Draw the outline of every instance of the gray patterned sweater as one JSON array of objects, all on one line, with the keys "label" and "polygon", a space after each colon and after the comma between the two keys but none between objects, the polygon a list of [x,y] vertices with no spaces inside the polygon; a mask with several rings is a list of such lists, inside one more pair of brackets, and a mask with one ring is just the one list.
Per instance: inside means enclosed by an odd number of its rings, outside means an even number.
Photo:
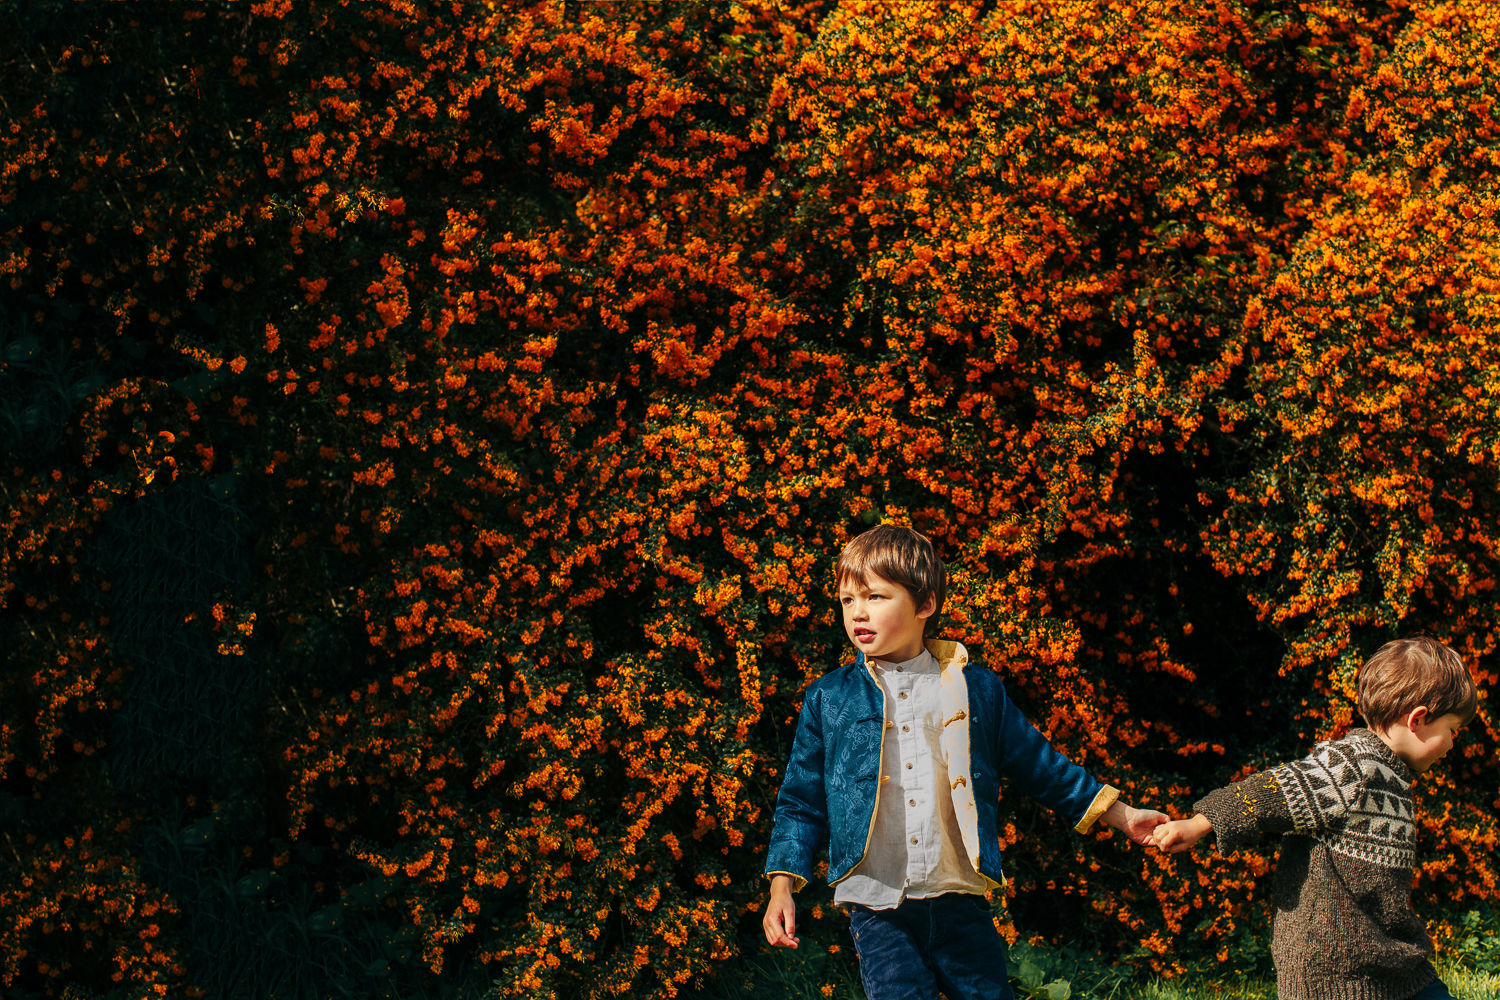
[{"label": "gray patterned sweater", "polygon": [[1341,739],[1318,744],[1309,757],[1272,768],[1212,792],[1193,805],[1211,821],[1221,855],[1236,850],[1263,834],[1283,835],[1274,883],[1273,951],[1280,1000],[1407,1000],[1438,977],[1427,957],[1433,946],[1410,901],[1415,862],[1411,771],[1372,731],[1357,728]]}]

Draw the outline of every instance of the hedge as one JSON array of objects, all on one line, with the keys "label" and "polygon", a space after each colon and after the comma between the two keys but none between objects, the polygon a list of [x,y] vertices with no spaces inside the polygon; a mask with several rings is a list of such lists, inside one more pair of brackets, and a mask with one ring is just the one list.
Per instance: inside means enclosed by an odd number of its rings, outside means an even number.
[{"label": "hedge", "polygon": [[[5,662],[0,678],[0,980],[9,995],[670,995],[711,975],[757,931],[761,858],[801,691],[847,656],[832,600],[830,566],[844,542],[871,523],[908,523],[931,535],[953,571],[943,634],[964,641],[1058,747],[1141,804],[1185,810],[1197,794],[1354,725],[1353,670],[1383,640],[1422,629],[1456,644],[1486,692],[1495,682],[1500,387],[1495,10],[1461,2],[636,2],[207,2],[9,5],[0,64],[0,596]],[[1066,941],[1161,974],[1257,958],[1273,844],[1230,860],[1143,852],[1104,830],[1080,838],[1028,800],[1005,796],[1003,932]],[[1497,897],[1495,722],[1484,700],[1457,753],[1422,781],[1417,906],[1435,927]],[[813,938],[837,942],[838,920],[814,889]]]}]

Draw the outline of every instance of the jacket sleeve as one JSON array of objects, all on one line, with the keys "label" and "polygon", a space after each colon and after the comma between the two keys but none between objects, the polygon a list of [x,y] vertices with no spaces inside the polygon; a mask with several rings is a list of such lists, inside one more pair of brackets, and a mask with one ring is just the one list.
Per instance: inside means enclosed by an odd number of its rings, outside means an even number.
[{"label": "jacket sleeve", "polygon": [[1238,850],[1264,834],[1277,835],[1294,831],[1294,822],[1281,788],[1278,772],[1281,767],[1253,774],[1243,780],[1212,791],[1193,804],[1194,811],[1203,814],[1209,821],[1214,831],[1218,852],[1222,855]]},{"label": "jacket sleeve", "polygon": [[766,859],[765,877],[769,878],[778,874],[790,875],[795,879],[794,891],[800,891],[813,875],[815,854],[828,833],[827,799],[824,778],[824,742],[822,726],[821,692],[815,687],[809,689],[800,713],[792,750],[777,799],[772,836]]},{"label": "jacket sleeve", "polygon": [[999,772],[1021,791],[1072,822],[1077,832],[1086,832],[1120,796],[1119,790],[1100,782],[1056,750],[1009,699],[998,677],[993,677],[998,689],[996,700],[997,724],[993,727],[992,748]]}]

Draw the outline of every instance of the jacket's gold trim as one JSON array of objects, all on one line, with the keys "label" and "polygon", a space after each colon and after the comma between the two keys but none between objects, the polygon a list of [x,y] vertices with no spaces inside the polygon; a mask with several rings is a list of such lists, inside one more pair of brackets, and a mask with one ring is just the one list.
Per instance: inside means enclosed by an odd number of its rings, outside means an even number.
[{"label": "jacket's gold trim", "polygon": [[1096,795],[1080,821],[1074,828],[1077,833],[1086,833],[1097,820],[1119,799],[1121,792],[1112,786],[1105,785]]},{"label": "jacket's gold trim", "polygon": [[793,892],[798,892],[807,885],[808,880],[793,872],[779,871],[772,871],[764,873],[768,881],[779,875],[786,875],[792,877],[794,880]]},{"label": "jacket's gold trim", "polygon": [[980,852],[977,809],[973,790],[967,776],[972,770],[968,685],[965,673],[969,660],[966,650],[961,643],[949,640],[928,640],[925,647],[938,660],[940,667],[940,698],[945,722],[940,740],[950,778],[950,795],[964,851],[975,871],[991,890],[1002,885],[980,870]]}]

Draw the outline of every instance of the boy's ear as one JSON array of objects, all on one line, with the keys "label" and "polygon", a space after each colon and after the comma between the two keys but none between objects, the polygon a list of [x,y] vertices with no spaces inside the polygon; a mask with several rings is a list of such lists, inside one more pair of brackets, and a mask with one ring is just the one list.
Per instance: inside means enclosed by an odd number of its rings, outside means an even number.
[{"label": "boy's ear", "polygon": [[1430,722],[1430,712],[1426,706],[1419,706],[1409,712],[1403,721],[1409,730],[1415,731],[1417,726]]},{"label": "boy's ear", "polygon": [[916,612],[916,617],[920,619],[930,618],[936,612],[936,594],[930,594]]}]

